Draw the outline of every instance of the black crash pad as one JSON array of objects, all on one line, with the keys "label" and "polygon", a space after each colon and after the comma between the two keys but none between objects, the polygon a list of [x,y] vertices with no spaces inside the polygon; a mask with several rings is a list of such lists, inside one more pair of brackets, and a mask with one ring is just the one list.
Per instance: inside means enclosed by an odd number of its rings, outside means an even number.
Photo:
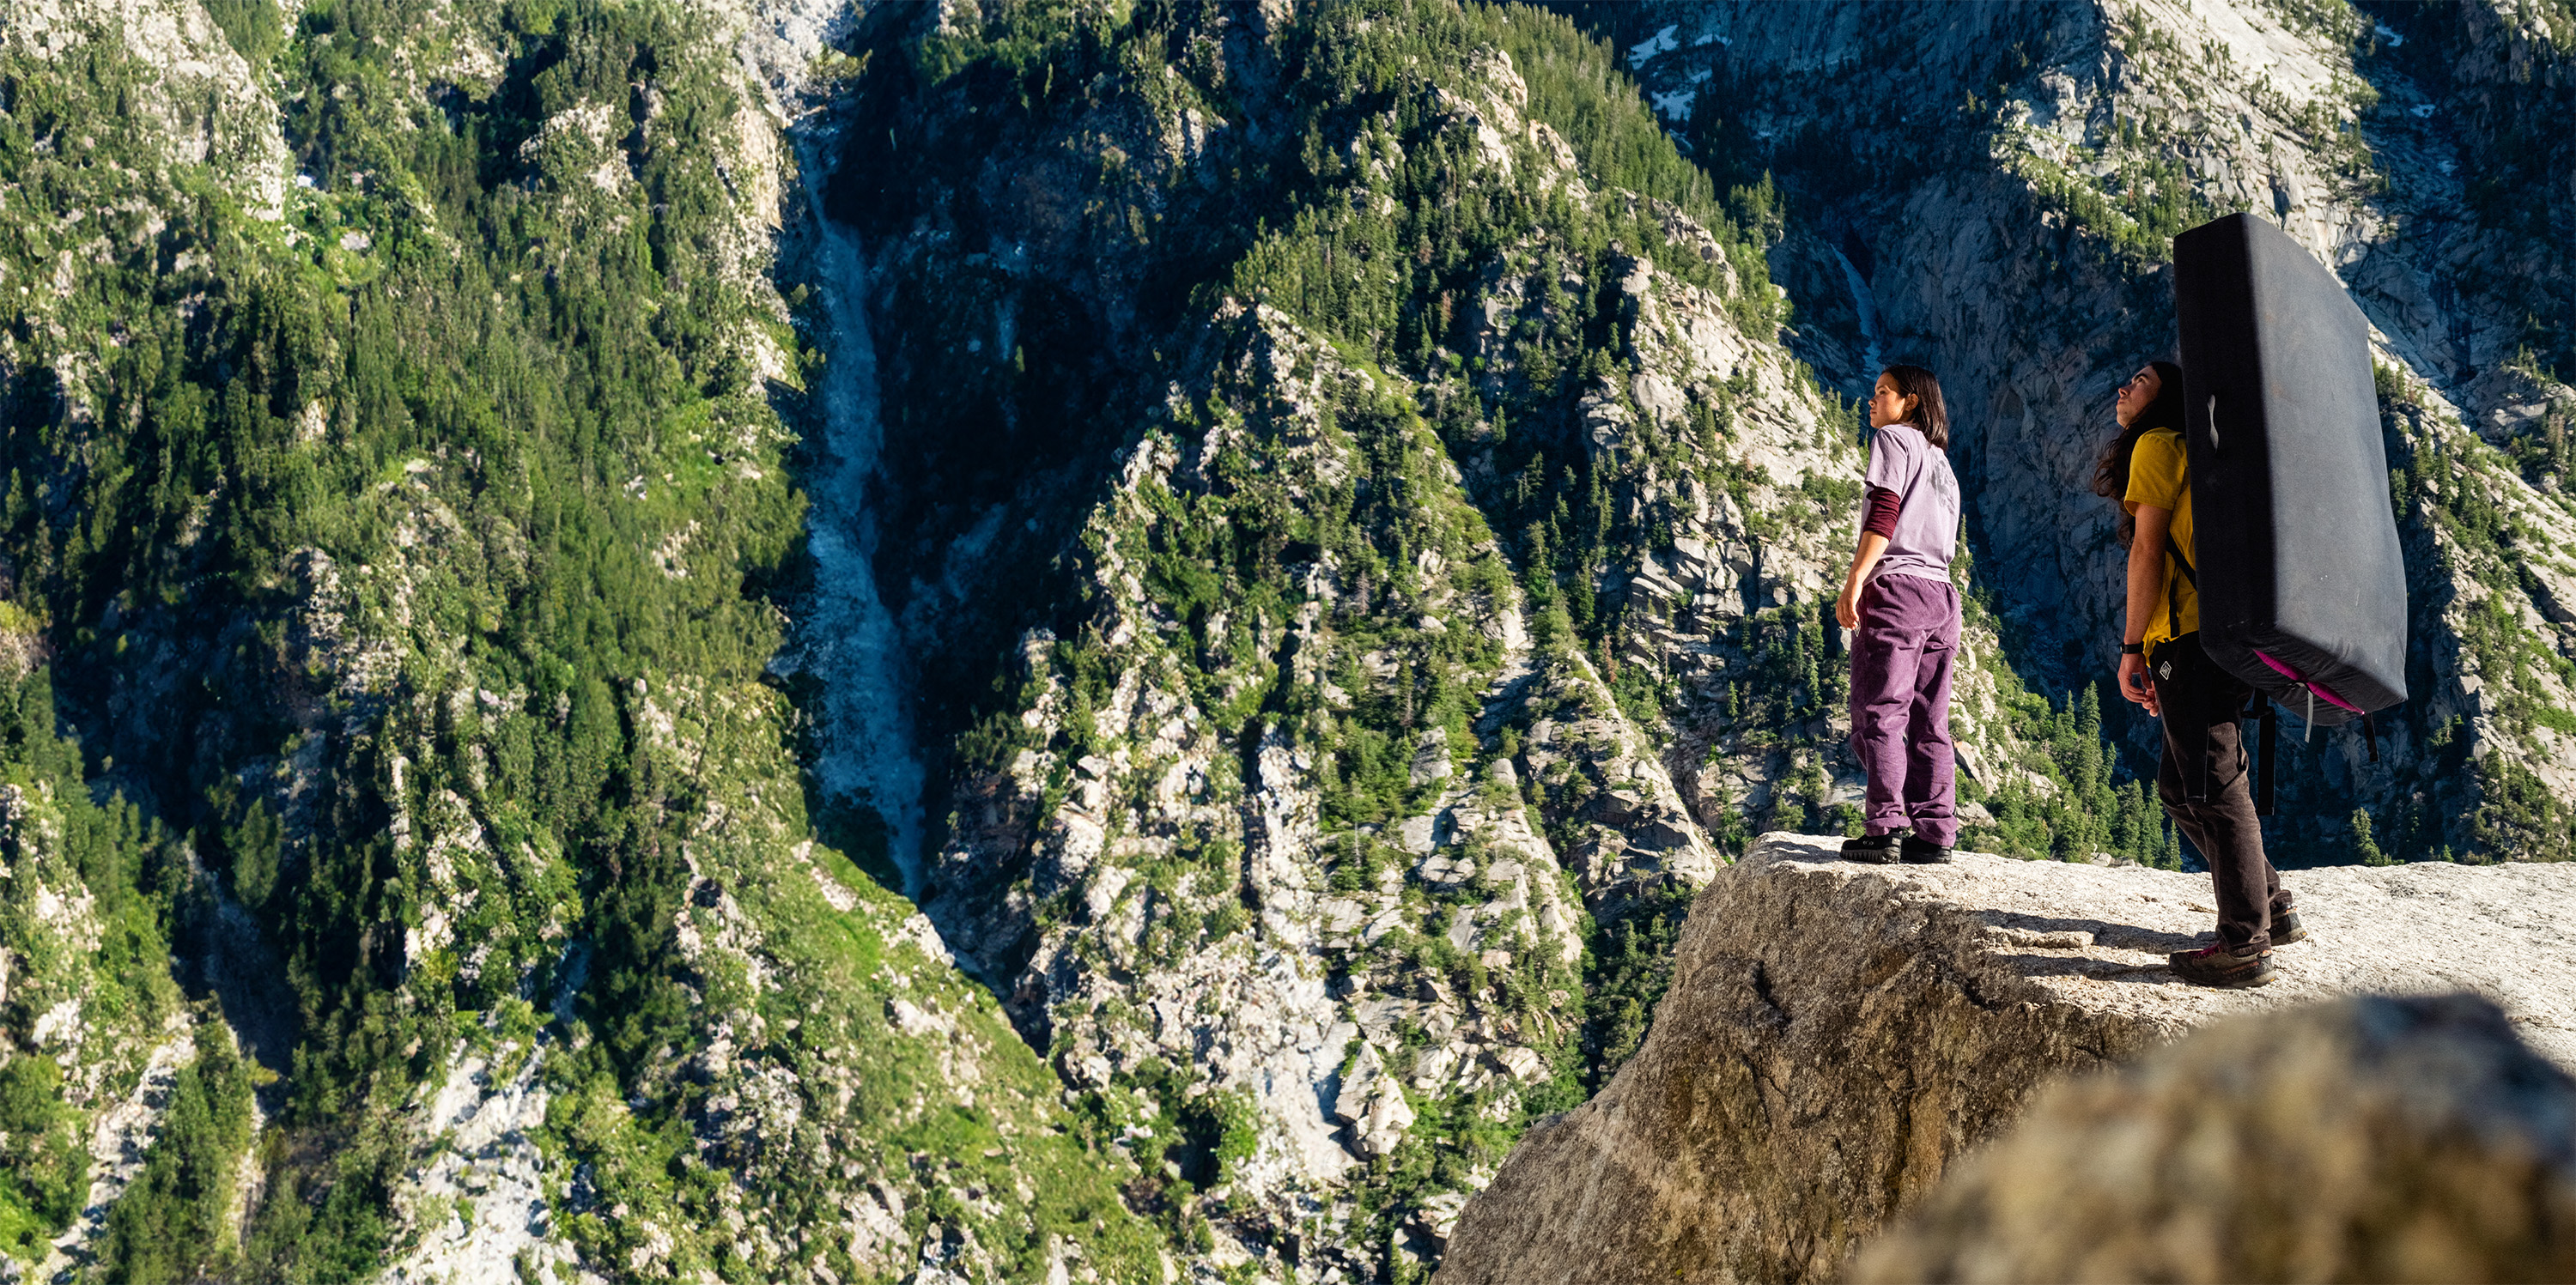
[{"label": "black crash pad", "polygon": [[2315,726],[2331,726],[2404,701],[2408,619],[2405,570],[2394,519],[2365,319],[2334,274],[2279,228],[2240,213],[2184,232],[2174,241],[2176,298],[2183,369],[2203,645],[2214,661]]}]

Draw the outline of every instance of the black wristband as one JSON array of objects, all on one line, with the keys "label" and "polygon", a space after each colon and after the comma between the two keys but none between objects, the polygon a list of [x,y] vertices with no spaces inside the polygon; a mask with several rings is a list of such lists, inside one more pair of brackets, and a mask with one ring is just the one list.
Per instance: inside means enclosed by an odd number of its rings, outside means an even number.
[{"label": "black wristband", "polygon": [[2144,643],[2138,643],[2124,642],[2121,646],[2121,655],[2144,655]]}]

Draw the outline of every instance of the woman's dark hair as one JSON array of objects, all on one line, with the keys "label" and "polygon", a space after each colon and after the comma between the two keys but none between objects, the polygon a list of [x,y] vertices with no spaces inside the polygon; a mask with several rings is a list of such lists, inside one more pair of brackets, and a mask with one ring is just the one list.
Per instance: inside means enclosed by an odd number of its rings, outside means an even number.
[{"label": "woman's dark hair", "polygon": [[1900,396],[1916,398],[1915,408],[1906,420],[1919,430],[1934,447],[1947,450],[1948,442],[1948,425],[1944,400],[1937,378],[1928,369],[1908,364],[1896,364],[1885,367],[1882,374],[1893,382]]},{"label": "woman's dark hair", "polygon": [[2135,518],[2126,510],[2125,497],[2128,488],[2134,445],[2146,433],[2162,427],[2184,431],[2184,406],[2183,371],[2174,363],[2160,360],[2149,363],[2159,378],[2159,393],[2108,446],[2097,465],[2092,485],[2095,494],[2113,501],[2119,508],[2116,533],[2121,548],[2128,548],[2134,536]]}]

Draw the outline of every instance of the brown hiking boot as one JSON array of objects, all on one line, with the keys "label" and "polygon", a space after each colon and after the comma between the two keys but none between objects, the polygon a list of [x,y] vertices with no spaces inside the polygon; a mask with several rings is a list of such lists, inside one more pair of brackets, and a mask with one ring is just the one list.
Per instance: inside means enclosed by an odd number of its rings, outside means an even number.
[{"label": "brown hiking boot", "polygon": [[2169,954],[2169,965],[2178,978],[2195,985],[2231,989],[2261,986],[2272,980],[2278,971],[2268,951],[2240,956],[2222,942],[2199,950]]},{"label": "brown hiking boot", "polygon": [[1869,835],[1846,839],[1841,846],[1841,857],[1846,860],[1870,864],[1887,864],[1897,861],[1900,849],[1900,836],[1894,833],[1882,835]]},{"label": "brown hiking boot", "polygon": [[2306,941],[2309,937],[2296,910],[2273,915],[2270,922],[2270,945],[2277,946]]}]

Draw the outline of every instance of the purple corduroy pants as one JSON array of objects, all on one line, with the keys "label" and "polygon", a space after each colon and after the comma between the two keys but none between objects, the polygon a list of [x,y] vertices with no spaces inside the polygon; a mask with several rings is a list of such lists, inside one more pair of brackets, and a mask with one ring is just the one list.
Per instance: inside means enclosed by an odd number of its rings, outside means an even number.
[{"label": "purple corduroy pants", "polygon": [[1960,603],[1957,589],[1950,583],[1890,572],[1874,577],[1863,589],[1857,604],[1859,623],[1851,660],[1851,745],[1866,774],[1866,825],[1871,834],[1886,834],[1910,825],[1919,839],[1946,846],[1955,845],[1958,834],[1954,789],[1954,750],[1947,723],[1953,664],[1959,643]]}]

